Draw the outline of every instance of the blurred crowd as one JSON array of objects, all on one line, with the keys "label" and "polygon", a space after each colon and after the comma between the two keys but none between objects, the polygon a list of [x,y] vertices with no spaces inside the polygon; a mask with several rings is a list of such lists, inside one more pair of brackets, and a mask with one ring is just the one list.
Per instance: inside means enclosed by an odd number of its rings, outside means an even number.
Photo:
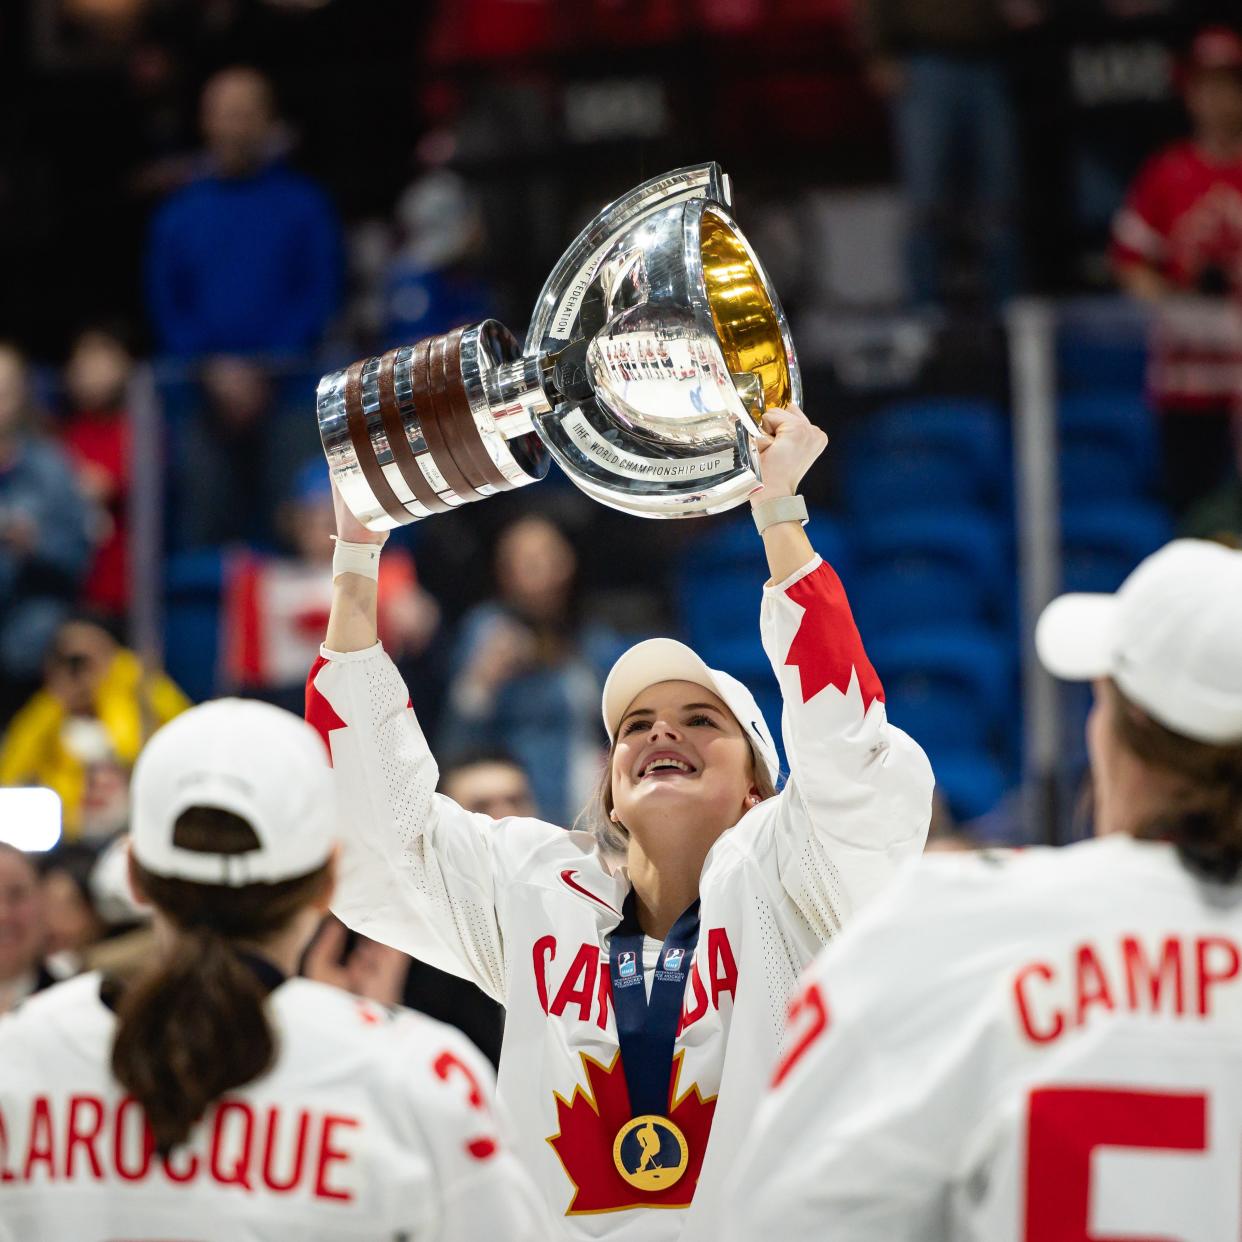
[{"label": "blurred crowd", "polygon": [[[1226,7],[1162,0],[825,0],[775,4],[565,4],[508,0],[386,6],[375,0],[41,0],[0,25],[0,786],[49,786],[63,803],[64,844],[38,862],[0,847],[0,1008],[115,942],[132,949],[142,918],[110,881],[108,845],[126,826],[128,770],[146,737],[196,697],[226,691],[297,707],[328,616],[333,504],[311,414],[314,378],[335,363],[496,314],[518,329],[558,253],[592,210],[649,174],[706,157],[720,158],[750,198],[739,211],[788,300],[799,344],[812,359],[822,313],[866,304],[890,314],[989,319],[1019,294],[1116,290],[1148,308],[1150,406],[1159,413],[1166,504],[1204,533],[1242,531],[1242,39]],[[462,519],[399,531],[382,566],[379,626],[463,802],[492,814],[520,808],[568,824],[595,781],[603,739],[597,715],[601,677],[625,643],[673,628],[667,571],[686,524],[627,524],[553,478],[511,504],[497,497]],[[137,461],[156,461],[166,483],[157,541],[210,582],[212,629],[182,631],[180,687],[134,631],[134,487]],[[334,928],[314,948],[312,969],[372,994],[415,994],[418,966],[370,952]],[[841,204],[878,187],[899,212],[899,230],[863,236],[893,280],[850,288],[840,256],[855,235]],[[454,983],[432,989],[489,1052],[498,1036],[498,1016]]]}]

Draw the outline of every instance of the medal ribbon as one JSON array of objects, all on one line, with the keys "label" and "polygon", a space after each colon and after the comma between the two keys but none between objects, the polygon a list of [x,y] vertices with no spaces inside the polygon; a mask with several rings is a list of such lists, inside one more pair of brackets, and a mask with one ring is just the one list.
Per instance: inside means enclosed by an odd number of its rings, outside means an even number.
[{"label": "medal ribbon", "polygon": [[[637,919],[635,894],[632,889],[624,901],[622,921],[612,935],[609,962],[611,987],[621,1058],[629,1095],[631,1118],[651,1114],[662,1117],[667,1116],[675,1042],[682,1012],[685,987],[692,955],[699,937],[700,903],[698,899],[678,918],[660,949],[649,1000],[646,992],[643,959],[644,936]],[[625,954],[632,954],[633,972],[622,976]],[[670,950],[681,950],[679,958],[674,954],[675,969],[665,969]]]}]

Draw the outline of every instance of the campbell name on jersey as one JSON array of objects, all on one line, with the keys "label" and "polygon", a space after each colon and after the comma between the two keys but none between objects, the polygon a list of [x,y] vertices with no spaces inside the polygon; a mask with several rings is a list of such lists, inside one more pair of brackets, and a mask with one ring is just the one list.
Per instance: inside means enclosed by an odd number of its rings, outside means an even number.
[{"label": "campbell name on jersey", "polygon": [[[800,970],[832,935],[888,883],[898,862],[920,852],[929,820],[932,777],[920,747],[886,721],[881,685],[863,649],[837,575],[817,559],[786,581],[765,589],[760,630],[784,698],[783,733],[792,775],[780,795],[757,806],[715,843],[701,874],[700,938],[691,957],[669,1088],[667,1117],[687,1139],[688,1165],[676,1184],[640,1191],[619,1173],[613,1143],[631,1115],[609,984],[609,947],[630,885],[623,867],[608,864],[592,836],[539,822],[471,815],[436,792],[437,769],[399,676],[380,648],[342,655],[325,650],[308,684],[308,717],[328,739],[348,827],[335,910],[357,930],[473,980],[508,1007],[498,1091],[514,1119],[520,1153],[571,1238],[712,1238],[733,1158],[744,1140],[782,1037],[784,1009]],[[651,967],[686,968],[654,958]]]},{"label": "campbell name on jersey", "polygon": [[1238,1237],[1242,1226],[1242,885],[1217,883],[1192,874],[1168,845],[1113,836],[1068,848],[928,858],[911,869],[811,968],[792,1007],[786,1052],[738,1173],[728,1238],[836,1239],[851,1242],[1049,1242],[1070,1237],[1177,1238],[1192,1242]]}]

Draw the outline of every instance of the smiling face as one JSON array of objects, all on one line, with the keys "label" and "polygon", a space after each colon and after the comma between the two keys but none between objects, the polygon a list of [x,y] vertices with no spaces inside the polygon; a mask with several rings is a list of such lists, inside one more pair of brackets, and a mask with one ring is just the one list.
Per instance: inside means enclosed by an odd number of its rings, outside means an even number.
[{"label": "smiling face", "polygon": [[705,687],[686,681],[666,681],[647,688],[628,707],[619,724],[611,762],[612,801],[617,818],[638,839],[662,830],[681,829],[715,837],[736,823],[752,804],[748,799],[757,796],[752,748],[740,725],[718,697]]}]

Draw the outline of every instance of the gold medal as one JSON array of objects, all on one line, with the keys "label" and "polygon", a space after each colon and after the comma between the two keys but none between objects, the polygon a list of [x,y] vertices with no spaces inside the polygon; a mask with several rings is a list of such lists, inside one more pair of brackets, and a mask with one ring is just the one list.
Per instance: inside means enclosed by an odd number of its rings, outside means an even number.
[{"label": "gold medal", "polygon": [[657,1192],[676,1184],[682,1177],[689,1163],[689,1147],[683,1132],[667,1118],[652,1113],[633,1118],[618,1131],[613,1147],[614,1162],[619,1173],[629,1185],[646,1192]]}]

